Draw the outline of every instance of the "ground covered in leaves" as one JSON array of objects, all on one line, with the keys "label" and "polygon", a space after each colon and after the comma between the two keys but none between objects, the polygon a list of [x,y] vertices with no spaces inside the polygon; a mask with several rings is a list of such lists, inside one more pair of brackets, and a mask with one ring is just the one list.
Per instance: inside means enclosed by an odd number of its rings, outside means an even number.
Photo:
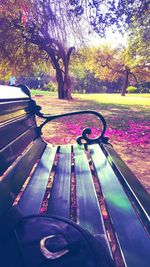
[{"label": "ground covered in leaves", "polygon": [[[33,98],[38,104],[42,106],[42,112],[51,115],[84,110],[95,110],[101,113],[105,117],[107,124],[107,130],[105,136],[109,137],[109,140],[120,155],[144,186],[150,193],[150,176],[149,178],[150,163],[150,109],[147,107],[125,105],[97,103],[96,101],[80,99],[76,97],[71,101],[59,100],[54,96],[43,96],[35,95]],[[46,125],[43,130],[43,136],[48,143],[57,144],[66,144],[75,142],[77,136],[81,134],[83,128],[88,127],[92,128],[93,137],[98,135],[102,127],[101,123],[92,115],[76,115],[78,116],[73,116],[56,120]]]}]

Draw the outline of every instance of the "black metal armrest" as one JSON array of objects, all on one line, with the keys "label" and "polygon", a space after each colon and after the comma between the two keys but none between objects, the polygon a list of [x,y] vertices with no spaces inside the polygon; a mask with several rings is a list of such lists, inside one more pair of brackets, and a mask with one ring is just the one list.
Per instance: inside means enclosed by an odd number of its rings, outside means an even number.
[{"label": "black metal armrest", "polygon": [[106,131],[106,122],[103,116],[99,113],[95,111],[90,110],[88,111],[80,111],[62,114],[54,115],[50,115],[41,113],[41,108],[39,105],[38,106],[34,100],[31,100],[30,111],[32,114],[36,115],[44,120],[38,128],[39,133],[41,136],[43,126],[47,124],[49,122],[56,119],[60,118],[65,117],[82,114],[91,114],[95,115],[99,119],[103,126],[102,130],[99,136],[95,138],[90,138],[89,136],[92,132],[90,128],[85,128],[83,131],[81,136],[77,137],[77,143],[81,145],[83,142],[87,144],[101,143],[100,142],[107,144],[108,142],[108,137],[105,137],[104,135]]}]

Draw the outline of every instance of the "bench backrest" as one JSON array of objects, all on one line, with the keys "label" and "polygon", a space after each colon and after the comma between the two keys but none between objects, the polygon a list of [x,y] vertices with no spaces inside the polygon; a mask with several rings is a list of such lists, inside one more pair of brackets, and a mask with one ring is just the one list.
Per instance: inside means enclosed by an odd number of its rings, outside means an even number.
[{"label": "bench backrest", "polygon": [[[0,214],[7,210],[13,202],[30,172],[35,163],[40,156],[45,146],[45,144],[38,135],[36,122],[34,114],[30,112],[32,102],[30,96],[30,94],[24,86],[20,87],[0,86],[0,150]],[[22,90],[25,88],[25,92]]]}]

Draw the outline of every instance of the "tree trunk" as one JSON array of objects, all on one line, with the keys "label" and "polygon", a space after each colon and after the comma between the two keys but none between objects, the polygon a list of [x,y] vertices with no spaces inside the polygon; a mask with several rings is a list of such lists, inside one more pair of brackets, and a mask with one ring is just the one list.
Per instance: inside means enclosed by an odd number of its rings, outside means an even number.
[{"label": "tree trunk", "polygon": [[63,73],[63,71],[59,68],[61,67],[57,67],[56,70],[56,78],[58,85],[58,98],[61,99],[72,99],[71,95],[70,84],[70,78],[68,73],[68,69],[65,69],[65,73]]},{"label": "tree trunk", "polygon": [[70,47],[65,55],[65,59],[63,63],[64,63],[64,87],[65,95],[67,99],[72,99],[71,92],[71,83],[69,73],[69,66],[71,54],[73,53],[74,50],[75,52],[75,47]]},{"label": "tree trunk", "polygon": [[52,49],[51,50],[51,46],[48,50],[45,49],[47,53],[48,53],[50,57],[54,68],[56,72],[56,78],[58,86],[58,99],[66,99],[64,91],[64,81],[63,72],[58,61],[58,60],[55,55]]},{"label": "tree trunk", "polygon": [[127,67],[125,69],[125,73],[124,71],[125,75],[124,82],[121,93],[121,96],[125,96],[127,87],[128,87],[129,79],[129,71]]},{"label": "tree trunk", "polygon": [[71,86],[69,74],[68,66],[65,66],[64,81],[64,91],[66,99],[70,99],[68,100],[72,99],[71,92]]},{"label": "tree trunk", "polygon": [[[54,40],[53,41],[57,48],[57,54],[55,54],[53,48],[45,46],[45,50],[49,55],[51,59],[53,66],[56,71],[56,78],[58,85],[58,98],[61,99],[71,99],[71,90],[69,72],[69,63],[71,54],[74,49],[74,47],[69,48],[68,52],[66,53],[64,49],[60,43],[58,41]],[[63,62],[63,69],[61,66]]]},{"label": "tree trunk", "polygon": [[64,88],[64,82],[63,78],[62,71],[59,66],[57,66],[56,71],[56,78],[58,86],[58,99],[65,99]]}]

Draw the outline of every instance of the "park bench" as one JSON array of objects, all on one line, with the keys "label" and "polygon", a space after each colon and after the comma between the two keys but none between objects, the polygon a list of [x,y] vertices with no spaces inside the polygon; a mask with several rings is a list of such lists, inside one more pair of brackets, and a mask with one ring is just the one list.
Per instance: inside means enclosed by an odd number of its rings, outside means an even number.
[{"label": "park bench", "polygon": [[[60,146],[48,144],[43,140],[41,135],[42,127],[48,122],[63,116],[71,116],[71,114],[65,114],[50,116],[42,114],[41,109],[31,97],[27,87],[23,85],[19,87],[0,86],[0,215],[6,212],[13,205],[17,205],[24,215],[36,214],[45,212],[48,215],[57,215],[72,219],[77,223],[88,230],[105,245],[118,266],[137,267],[146,267],[150,266],[150,243],[149,234],[150,226],[149,222],[150,206],[150,200],[149,195],[131,171],[108,142],[108,138],[104,136],[106,128],[106,123],[103,117],[99,113],[92,111],[74,112],[72,116],[83,114],[91,114],[96,115],[103,125],[102,133],[95,139],[90,139],[90,130],[88,129],[83,132],[82,136],[77,139],[77,144]],[[35,115],[40,117],[43,121],[40,126],[37,126]],[[122,260],[117,263],[118,252]]]}]

